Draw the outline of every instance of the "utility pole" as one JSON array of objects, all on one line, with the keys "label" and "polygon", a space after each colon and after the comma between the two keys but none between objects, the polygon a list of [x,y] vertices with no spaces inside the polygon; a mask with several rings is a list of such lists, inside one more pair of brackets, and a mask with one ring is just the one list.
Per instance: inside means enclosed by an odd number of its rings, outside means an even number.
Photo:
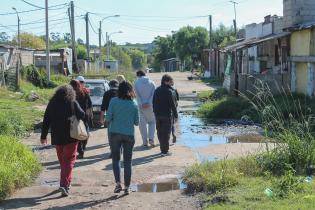
[{"label": "utility pole", "polygon": [[209,67],[208,69],[209,73],[208,71],[209,75],[208,73],[209,78],[211,75],[211,51],[213,47],[212,38],[212,15],[209,15],[209,47],[208,62]]},{"label": "utility pole", "polygon": [[50,55],[49,38],[49,33],[48,16],[48,0],[45,0],[45,14],[46,30],[46,69],[48,76],[48,80],[50,83]]},{"label": "utility pole", "polygon": [[102,34],[102,21],[100,21],[99,24],[99,59],[102,64],[102,54],[101,49],[102,45],[101,41],[102,37],[101,38]]},{"label": "utility pole", "polygon": [[79,70],[77,59],[76,47],[75,44],[76,44],[75,37],[75,30],[74,13],[74,4],[72,0],[70,3],[70,8],[68,9],[70,21],[71,32],[72,38],[72,48],[74,60],[75,68],[76,71],[80,71]]},{"label": "utility pole", "polygon": [[16,8],[14,7],[11,8],[16,12],[18,23],[18,41],[17,39],[18,43],[18,47],[21,48],[21,44],[20,31],[20,20],[18,12]]},{"label": "utility pole", "polygon": [[234,6],[234,17],[235,15],[233,22],[235,32],[235,36],[237,36],[237,18],[236,9],[236,5],[239,3],[233,0],[230,0],[230,1]]},{"label": "utility pole", "polygon": [[209,15],[209,47],[211,50],[213,46],[212,41],[212,17],[213,16]]},{"label": "utility pole", "polygon": [[110,58],[109,51],[109,39],[108,32],[106,32],[106,42],[107,56],[107,60],[111,59]]},{"label": "utility pole", "polygon": [[90,51],[89,36],[89,14],[87,11],[85,19],[86,23],[86,42],[87,56],[87,60],[88,70],[90,70]]}]

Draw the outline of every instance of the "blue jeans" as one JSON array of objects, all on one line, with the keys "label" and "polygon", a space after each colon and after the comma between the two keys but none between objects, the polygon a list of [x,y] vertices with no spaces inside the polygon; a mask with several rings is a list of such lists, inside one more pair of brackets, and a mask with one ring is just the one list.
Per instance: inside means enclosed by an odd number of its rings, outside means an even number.
[{"label": "blue jeans", "polygon": [[110,133],[109,138],[110,136],[110,146],[112,154],[112,160],[113,170],[115,178],[116,183],[121,182],[120,173],[120,161],[121,147],[123,150],[123,154],[124,174],[124,182],[126,187],[130,186],[132,170],[132,156],[133,148],[135,143],[135,139],[134,136],[130,136],[121,134],[114,133]]}]

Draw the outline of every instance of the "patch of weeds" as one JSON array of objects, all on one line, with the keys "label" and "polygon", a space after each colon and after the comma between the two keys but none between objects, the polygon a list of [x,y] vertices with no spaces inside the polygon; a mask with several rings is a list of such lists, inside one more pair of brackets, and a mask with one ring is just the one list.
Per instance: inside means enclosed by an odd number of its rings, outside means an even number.
[{"label": "patch of weeds", "polygon": [[237,177],[239,175],[235,168],[231,167],[232,161],[223,160],[216,162],[206,162],[194,165],[190,167],[186,170],[184,175],[183,180],[187,185],[186,193],[193,193],[200,192],[215,193],[221,191],[233,186],[237,185],[238,182]]},{"label": "patch of weeds", "polygon": [[1,112],[0,115],[0,135],[7,135],[11,136],[20,137],[26,135],[29,130],[31,129],[32,125],[32,124],[28,122],[24,119],[18,114],[13,112]]},{"label": "patch of weeds", "polygon": [[295,176],[292,170],[287,170],[284,175],[280,177],[274,178],[272,182],[272,188],[275,195],[276,196],[282,198],[288,197],[291,193],[292,194],[303,192],[304,188],[303,187],[303,178]]},{"label": "patch of weeds", "polygon": [[41,170],[41,166],[37,158],[33,152],[28,148],[24,145],[18,142],[15,138],[4,136],[0,136],[0,201],[6,197],[11,194],[14,190],[26,186],[31,183]]},{"label": "patch of weeds", "polygon": [[199,100],[201,100],[203,102],[210,100],[210,101],[214,101],[219,100],[228,95],[228,93],[226,89],[224,88],[219,88],[219,89],[207,91],[200,92],[198,95]]},{"label": "patch of weeds", "polygon": [[234,119],[239,120],[245,115],[250,119],[254,121],[257,121],[258,117],[256,112],[253,108],[249,102],[241,98],[237,97],[228,96],[223,98],[219,100],[212,101],[208,101],[201,105],[197,112],[197,115],[201,118],[209,122],[225,119]]}]

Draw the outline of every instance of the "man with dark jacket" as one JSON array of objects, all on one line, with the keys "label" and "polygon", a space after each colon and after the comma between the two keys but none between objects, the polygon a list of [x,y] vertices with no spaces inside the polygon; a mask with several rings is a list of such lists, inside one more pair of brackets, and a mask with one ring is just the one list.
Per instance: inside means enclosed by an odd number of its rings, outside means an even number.
[{"label": "man with dark jacket", "polygon": [[162,77],[161,86],[157,88],[154,94],[153,101],[153,108],[155,115],[156,119],[156,123],[157,135],[160,143],[160,147],[161,153],[164,156],[169,154],[169,143],[172,127],[173,121],[173,117],[177,122],[178,116],[176,105],[173,94],[174,94],[171,86],[173,83],[173,78],[167,74]]},{"label": "man with dark jacket", "polygon": [[[111,99],[117,96],[118,94],[118,90],[119,82],[116,80],[111,80],[109,83],[110,89],[104,93],[101,107],[100,120],[101,125],[104,125],[105,123],[105,127],[107,126],[104,120],[104,115],[108,110],[109,104]],[[109,134],[108,136],[108,143],[109,141]],[[110,153],[109,158],[111,158],[111,154]]]}]

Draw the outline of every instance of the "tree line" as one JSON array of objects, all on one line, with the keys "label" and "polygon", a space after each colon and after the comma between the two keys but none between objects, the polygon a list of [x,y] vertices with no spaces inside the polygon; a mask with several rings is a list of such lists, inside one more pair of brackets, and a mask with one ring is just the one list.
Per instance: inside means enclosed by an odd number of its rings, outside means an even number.
[{"label": "tree line", "polygon": [[[131,69],[144,69],[147,65],[147,54],[135,47],[135,48],[120,46],[115,43],[111,43],[111,52],[109,56],[111,60],[118,60],[122,69],[130,70]],[[41,50],[45,50],[45,36],[38,36],[31,33],[24,32],[20,34],[22,48],[28,48]],[[50,35],[50,49],[71,48],[71,34],[67,33],[51,32]],[[78,59],[87,59],[87,50],[84,41],[79,37],[76,42],[76,47],[77,55]],[[4,44],[17,45],[17,37],[16,35],[11,38],[4,32],[0,32],[0,44]],[[106,60],[108,56],[107,54],[106,45],[104,45],[101,50],[102,50],[102,60]],[[94,49],[98,49],[98,46],[94,45],[90,45],[91,51],[92,53]],[[94,61],[93,55],[90,60]]]},{"label": "tree line", "polygon": [[201,58],[201,54],[203,49],[207,49],[211,46],[216,47],[224,47],[229,44],[235,41],[235,36],[233,27],[227,27],[221,24],[218,28],[214,30],[211,36],[211,44],[208,30],[203,27],[198,27],[186,26],[181,28],[177,31],[173,31],[171,35],[168,35],[164,37],[159,36],[155,38],[153,42],[154,46],[153,53],[152,53],[154,60],[151,66],[155,69],[160,69],[162,64],[163,60],[171,58],[179,58],[185,69],[196,68],[200,67]]}]

